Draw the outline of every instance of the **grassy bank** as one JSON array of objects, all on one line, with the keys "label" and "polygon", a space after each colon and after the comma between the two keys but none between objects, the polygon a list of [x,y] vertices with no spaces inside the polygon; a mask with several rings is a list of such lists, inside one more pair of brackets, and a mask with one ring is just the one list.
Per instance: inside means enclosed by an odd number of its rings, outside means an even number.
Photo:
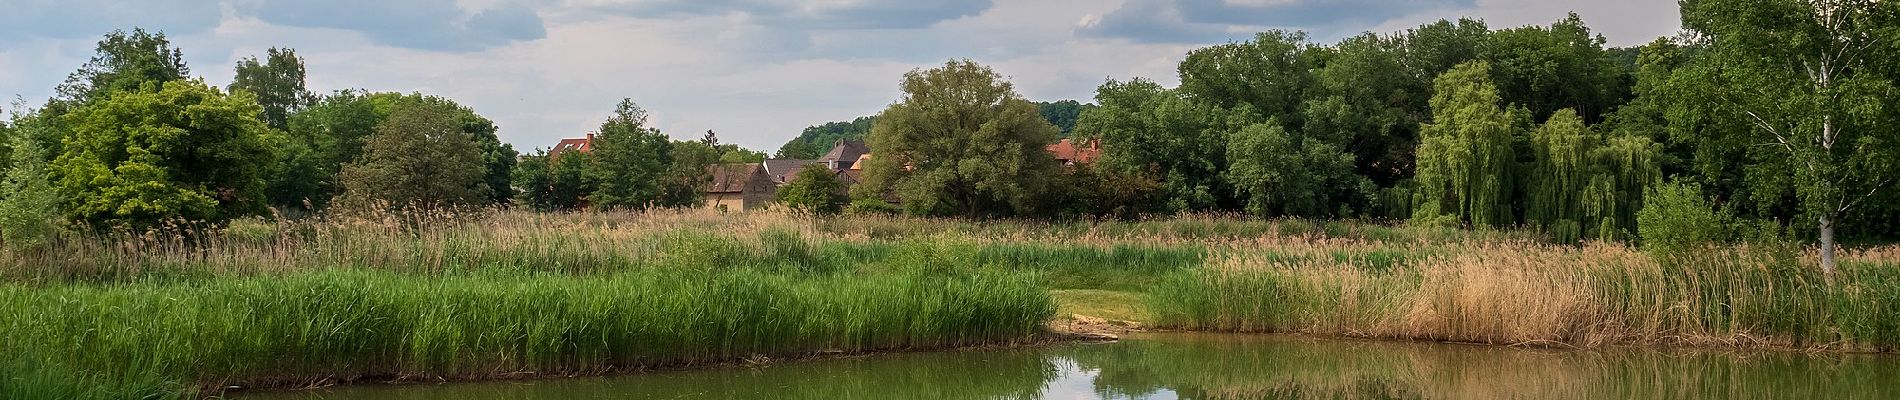
[{"label": "grassy bank", "polygon": [[[1893,351],[1900,348],[1900,269],[1889,249],[1855,253],[1836,286],[1825,285],[1818,269],[1796,254],[1758,249],[1714,249],[1660,259],[1619,246],[1562,247],[1528,243],[1482,242],[1450,246],[1399,247],[1395,254],[1428,254],[1385,263],[1367,258],[1340,260],[1265,252],[1227,255],[1207,268],[1181,272],[1164,279],[1150,292],[1148,304],[1159,326],[1182,329],[1248,332],[1282,332],[1362,337],[1585,347],[1656,344],[1749,347],[1783,347],[1854,351]],[[1317,243],[1280,249],[1294,254],[1374,254],[1361,243]]]}]

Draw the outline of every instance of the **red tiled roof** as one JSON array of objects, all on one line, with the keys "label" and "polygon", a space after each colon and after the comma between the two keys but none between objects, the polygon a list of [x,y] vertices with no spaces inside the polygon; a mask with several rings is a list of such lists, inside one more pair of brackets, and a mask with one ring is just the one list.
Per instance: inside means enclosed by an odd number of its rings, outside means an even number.
[{"label": "red tiled roof", "polygon": [[1057,161],[1067,163],[1087,164],[1092,163],[1100,157],[1101,150],[1098,141],[1089,141],[1087,146],[1078,146],[1070,139],[1062,139],[1058,142],[1045,147],[1054,157]]},{"label": "red tiled roof", "polygon": [[561,140],[552,148],[547,152],[552,156],[556,156],[569,151],[578,151],[584,153],[589,153],[592,149],[592,142],[594,135],[590,133],[588,136],[581,138],[566,138]]}]

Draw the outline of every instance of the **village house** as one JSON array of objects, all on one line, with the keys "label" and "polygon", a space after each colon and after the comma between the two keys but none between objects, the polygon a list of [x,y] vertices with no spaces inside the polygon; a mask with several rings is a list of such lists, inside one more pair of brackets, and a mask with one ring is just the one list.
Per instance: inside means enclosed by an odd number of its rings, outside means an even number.
[{"label": "village house", "polygon": [[[862,181],[865,164],[874,156],[863,140],[837,140],[830,151],[816,160],[780,159],[754,163],[728,163],[708,166],[709,184],[701,190],[705,196],[704,207],[725,211],[746,211],[760,209],[775,201],[777,188],[791,181],[800,171],[810,168],[825,168],[835,174],[847,189]],[[1095,163],[1100,157],[1101,149],[1099,141],[1089,141],[1079,146],[1072,139],[1064,139],[1045,147],[1059,163],[1070,166]],[[585,137],[563,139],[548,151],[551,157],[574,151],[585,153],[592,152],[595,134],[590,132]]]},{"label": "village house", "polygon": [[728,163],[708,166],[707,170],[711,179],[709,184],[704,190],[705,198],[704,207],[722,211],[748,211],[764,207],[775,200],[778,183],[767,173],[764,163]]},{"label": "village house", "polygon": [[592,144],[595,137],[595,132],[588,132],[584,138],[565,138],[559,141],[555,146],[548,150],[549,158],[558,158],[561,154],[572,151],[577,151],[583,153],[589,153],[593,148]]},{"label": "village house", "polygon": [[1085,146],[1077,146],[1071,139],[1065,138],[1058,142],[1045,147],[1059,163],[1069,166],[1081,164],[1093,164],[1101,155],[1100,140],[1089,140]]},{"label": "village house", "polygon": [[846,140],[842,139],[835,142],[833,148],[817,161],[826,165],[826,167],[834,171],[850,170],[858,166],[857,161],[872,152],[863,140]]}]

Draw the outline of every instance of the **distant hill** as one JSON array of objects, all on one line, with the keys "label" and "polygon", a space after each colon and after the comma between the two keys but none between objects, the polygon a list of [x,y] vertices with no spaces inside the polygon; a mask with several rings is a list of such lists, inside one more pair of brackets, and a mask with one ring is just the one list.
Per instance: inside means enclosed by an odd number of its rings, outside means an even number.
[{"label": "distant hill", "polygon": [[[779,159],[814,159],[823,155],[838,139],[862,139],[867,136],[875,122],[876,116],[858,117],[850,122],[831,122],[805,128],[801,134],[781,146],[773,158]],[[1054,102],[1036,102],[1043,117],[1062,130],[1061,136],[1066,137],[1072,133],[1076,122],[1083,110],[1096,106],[1092,104],[1086,104],[1073,100],[1063,100]]]}]

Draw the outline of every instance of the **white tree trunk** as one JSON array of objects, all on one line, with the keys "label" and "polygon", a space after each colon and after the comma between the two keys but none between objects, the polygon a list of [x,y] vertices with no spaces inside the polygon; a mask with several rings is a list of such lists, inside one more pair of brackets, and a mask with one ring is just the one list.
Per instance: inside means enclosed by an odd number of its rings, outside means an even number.
[{"label": "white tree trunk", "polygon": [[1828,215],[1822,215],[1819,220],[1820,238],[1820,250],[1821,266],[1825,279],[1829,286],[1833,285],[1836,273],[1835,232],[1833,221]]}]

